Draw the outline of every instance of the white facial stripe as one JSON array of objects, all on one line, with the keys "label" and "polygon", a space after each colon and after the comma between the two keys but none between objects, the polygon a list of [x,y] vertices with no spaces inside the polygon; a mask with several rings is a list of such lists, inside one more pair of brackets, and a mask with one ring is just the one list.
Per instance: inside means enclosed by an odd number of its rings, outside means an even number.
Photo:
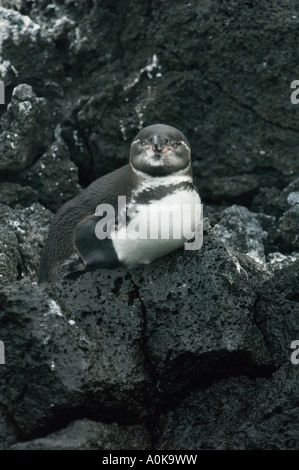
[{"label": "white facial stripe", "polygon": [[185,145],[185,149],[186,147],[189,151],[190,153],[190,148],[188,146],[184,141],[180,141],[180,142],[184,147]]},{"label": "white facial stripe", "polygon": [[140,142],[140,139],[137,139],[133,141],[131,145],[135,144]]}]

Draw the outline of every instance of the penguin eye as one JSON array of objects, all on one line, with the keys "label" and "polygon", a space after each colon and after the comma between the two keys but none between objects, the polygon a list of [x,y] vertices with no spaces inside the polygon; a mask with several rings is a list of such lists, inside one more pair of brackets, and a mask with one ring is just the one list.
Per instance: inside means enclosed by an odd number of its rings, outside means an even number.
[{"label": "penguin eye", "polygon": [[178,142],[174,142],[173,144],[172,142],[172,147],[175,149],[177,149],[179,145],[179,143]]},{"label": "penguin eye", "polygon": [[146,141],[142,141],[141,144],[142,147],[146,146]]}]

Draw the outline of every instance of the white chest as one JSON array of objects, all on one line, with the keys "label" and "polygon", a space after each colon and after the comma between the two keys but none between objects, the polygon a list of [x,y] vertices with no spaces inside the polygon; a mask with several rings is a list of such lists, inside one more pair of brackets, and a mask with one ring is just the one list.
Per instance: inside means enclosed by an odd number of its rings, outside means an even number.
[{"label": "white chest", "polygon": [[114,248],[120,261],[129,266],[140,264],[147,264],[160,257],[164,256],[180,247],[188,240],[192,238],[201,208],[201,201],[197,191],[190,189],[185,190],[180,190],[159,200],[153,200],[149,205],[141,204],[127,207],[130,218],[130,223],[126,226],[120,226],[115,234],[113,241]]}]

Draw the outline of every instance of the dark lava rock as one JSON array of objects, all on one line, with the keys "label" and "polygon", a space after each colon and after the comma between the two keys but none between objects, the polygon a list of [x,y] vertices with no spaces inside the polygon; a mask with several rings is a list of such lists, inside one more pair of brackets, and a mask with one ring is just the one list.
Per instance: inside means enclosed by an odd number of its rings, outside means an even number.
[{"label": "dark lava rock", "polygon": [[245,253],[260,262],[265,262],[264,241],[267,237],[267,232],[264,231],[262,226],[256,215],[248,210],[246,207],[234,205],[222,211],[220,222],[214,226],[215,232],[224,243],[227,246],[234,251]]},{"label": "dark lava rock", "polygon": [[254,307],[256,300],[255,283],[266,279],[268,273],[256,267],[256,263],[245,257],[239,258],[229,251],[209,229],[204,234],[204,247],[196,252],[186,251],[181,254],[177,253],[142,269],[132,271],[132,277],[136,285],[143,308],[146,320],[145,336],[146,340],[146,353],[156,377],[158,389],[167,397],[168,403],[198,384],[205,386],[223,376],[243,374],[253,375],[268,374],[271,368],[271,359],[262,335],[254,320]]},{"label": "dark lava rock", "polygon": [[132,301],[132,286],[128,280],[119,285],[120,273],[114,272],[103,277],[87,275],[77,284],[53,287],[53,298],[49,298],[42,288],[23,282],[0,288],[0,323],[1,339],[6,347],[6,364],[1,367],[1,382],[0,391],[4,406],[12,419],[19,437],[23,439],[37,436],[39,432],[46,433],[61,427],[76,418],[93,416],[99,419],[124,421],[130,424],[138,421],[145,413],[144,404],[149,401],[151,393],[150,381],[144,365],[142,346],[143,318],[138,300]]},{"label": "dark lava rock", "polygon": [[299,178],[294,178],[281,192],[276,188],[261,188],[260,194],[254,199],[251,208],[253,209],[258,208],[264,212],[280,217],[292,206],[299,203]]},{"label": "dark lava rock", "polygon": [[146,450],[151,448],[150,436],[144,427],[140,425],[130,426],[121,426],[115,423],[112,424],[98,423],[85,419],[79,421],[75,421],[66,428],[62,430],[49,435],[49,436],[22,443],[16,444],[9,448],[12,450],[112,450]]},{"label": "dark lava rock", "polygon": [[27,276],[36,281],[39,267],[40,256],[40,252],[45,243],[48,231],[49,224],[52,218],[52,214],[37,202],[27,207],[21,208],[21,207],[13,209],[3,204],[0,204],[0,219],[1,223],[0,234],[0,240],[1,247],[0,258],[1,282],[8,283],[11,281]]},{"label": "dark lava rock", "polygon": [[80,189],[78,181],[78,169],[70,159],[69,150],[62,140],[54,142],[46,153],[41,156],[33,167],[29,171],[26,176],[25,181],[33,187],[39,193],[39,202],[49,209],[55,212],[66,202],[79,193]]},{"label": "dark lava rock", "polygon": [[[55,45],[51,38],[43,32],[41,26],[35,22],[29,17],[21,14],[21,13],[9,8],[25,6],[25,2],[12,2],[1,1],[0,12],[1,29],[0,44],[0,75],[6,86],[9,90],[18,84],[25,82],[36,86],[38,91],[42,91],[49,69],[53,73],[57,74],[61,73],[61,67],[60,63],[55,61]],[[2,5],[8,7],[3,9]],[[32,5],[32,1],[27,3]]]},{"label": "dark lava rock", "polygon": [[275,363],[283,366],[269,378],[249,378],[241,377],[219,381],[208,389],[195,391],[175,409],[167,414],[161,421],[163,430],[157,445],[159,449],[282,449],[296,449],[298,445],[298,383],[299,375],[298,366],[291,363],[291,344],[299,335],[299,315],[298,298],[299,286],[298,261],[278,272],[276,276],[265,282],[260,289],[259,298],[255,305],[255,323],[263,334],[270,356]]},{"label": "dark lava rock", "polygon": [[255,212],[263,212],[267,214],[270,214],[276,217],[281,216],[284,210],[286,209],[285,204],[281,205],[281,190],[275,187],[261,187],[259,193],[254,197],[250,206],[250,209]]},{"label": "dark lava rock", "polygon": [[17,237],[12,228],[6,225],[1,225],[0,230],[0,283],[9,283],[17,279],[19,275],[21,262],[21,258],[20,254],[18,250],[18,242]]},{"label": "dark lava rock", "polygon": [[[0,406],[0,450],[4,450],[4,449],[8,448],[8,446],[16,441],[16,437],[15,435],[13,426],[8,416],[4,406]],[[0,401],[2,404],[4,400],[3,400],[1,396],[1,391],[0,394]]]},{"label": "dark lava rock", "polygon": [[290,206],[292,206],[299,203],[299,178],[295,178],[281,193],[280,200],[281,198],[280,205],[285,209],[286,209]]},{"label": "dark lava rock", "polygon": [[161,450],[200,450],[204,449],[229,450],[282,450],[298,448],[298,368],[291,365],[286,365],[275,374],[271,380],[259,378],[250,380],[244,377],[226,379],[218,382],[205,390],[195,391],[174,410],[170,412],[161,420],[162,432],[156,447]]},{"label": "dark lava rock", "polygon": [[288,361],[290,354],[290,344],[299,337],[299,262],[298,260],[277,272],[276,276],[268,280],[262,287],[259,294],[259,300],[256,305],[256,310],[255,319],[266,340],[272,358],[281,363]]},{"label": "dark lava rock", "polygon": [[[259,177],[256,175],[247,174],[243,175],[240,175],[228,177],[219,177],[213,178],[209,187],[209,188],[213,194],[214,199],[217,201],[223,201],[223,199],[228,199],[230,198],[235,201],[239,199],[240,201],[242,196],[247,200],[249,196],[255,192],[259,185]],[[195,170],[197,165],[194,164]],[[199,182],[200,185],[200,179]]]},{"label": "dark lava rock", "polygon": [[7,182],[4,182],[0,184],[1,203],[13,207],[17,205],[25,206],[29,206],[33,203],[38,201],[38,196],[37,192],[33,190],[30,186],[21,186],[20,184]]},{"label": "dark lava rock", "polygon": [[44,98],[37,98],[30,85],[23,84],[16,87],[13,92],[11,102],[7,108],[7,112],[2,116],[0,124],[1,133],[0,136],[0,174],[13,174],[22,171],[30,165],[34,160],[46,147],[52,136],[52,132],[49,126],[49,121],[50,117],[47,102]]},{"label": "dark lava rock", "polygon": [[280,235],[285,248],[291,250],[299,250],[299,233],[298,229],[299,223],[299,203],[295,203],[292,207],[285,212],[279,221],[279,226],[281,233]]},{"label": "dark lava rock", "polygon": [[285,209],[283,214],[278,221],[279,225],[280,234],[279,235],[280,243],[283,249],[289,251],[298,250],[299,246],[299,236],[298,232],[299,214],[299,178],[295,178],[281,193],[280,198],[280,205]]},{"label": "dark lava rock", "polygon": [[269,254],[267,258],[270,265],[273,270],[274,271],[278,271],[288,266],[292,265],[295,261],[299,260],[299,253],[297,252],[293,252],[292,254],[288,255],[283,255],[282,253],[278,252],[274,252]]}]

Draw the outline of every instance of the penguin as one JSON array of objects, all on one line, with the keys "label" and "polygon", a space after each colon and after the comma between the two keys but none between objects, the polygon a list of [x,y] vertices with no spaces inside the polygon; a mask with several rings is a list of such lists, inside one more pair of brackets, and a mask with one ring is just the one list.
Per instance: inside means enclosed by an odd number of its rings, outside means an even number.
[{"label": "penguin", "polygon": [[[74,279],[85,272],[100,268],[111,269],[121,266],[131,267],[150,263],[182,246],[188,238],[184,232],[182,217],[186,205],[193,207],[201,204],[199,193],[193,182],[191,164],[191,149],[187,138],[176,128],[163,124],[154,124],[141,130],[131,144],[129,163],[121,168],[97,179],[78,195],[60,208],[55,217],[49,232],[48,239],[42,253],[39,277],[39,282],[56,282],[63,279]],[[165,208],[174,208],[168,223],[168,237],[161,232],[161,223],[165,222]],[[138,229],[142,225],[146,232],[139,230],[143,235],[138,237]],[[193,215],[190,228],[194,229],[195,220]],[[155,219],[156,225],[152,223],[153,215],[161,217]],[[149,233],[152,228],[154,233]]]}]

